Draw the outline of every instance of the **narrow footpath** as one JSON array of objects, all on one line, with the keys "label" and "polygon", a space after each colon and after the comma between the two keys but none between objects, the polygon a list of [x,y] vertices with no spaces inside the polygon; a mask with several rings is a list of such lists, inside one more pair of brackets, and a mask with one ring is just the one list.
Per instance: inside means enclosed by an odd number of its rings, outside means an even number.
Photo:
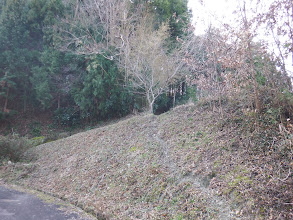
[{"label": "narrow footpath", "polygon": [[88,218],[82,218],[76,213],[61,211],[58,206],[53,204],[49,204],[44,202],[38,198],[32,195],[10,189],[0,186],[0,219],[3,220],[91,220]]}]

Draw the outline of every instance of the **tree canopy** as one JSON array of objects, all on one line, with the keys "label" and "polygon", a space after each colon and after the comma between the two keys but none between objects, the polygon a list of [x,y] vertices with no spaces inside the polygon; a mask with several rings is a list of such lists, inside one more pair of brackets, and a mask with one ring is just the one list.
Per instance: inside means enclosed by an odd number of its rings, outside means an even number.
[{"label": "tree canopy", "polygon": [[[1,115],[9,115],[11,111],[22,113],[38,110],[52,112],[59,119],[71,112],[82,121],[93,121],[122,116],[137,110],[169,109],[181,100],[189,100],[190,94],[207,95],[220,96],[219,100],[220,104],[225,95],[245,88],[250,94],[249,100],[255,100],[250,105],[261,111],[264,106],[262,91],[265,86],[282,85],[278,91],[291,86],[284,67],[275,57],[267,52],[264,45],[256,42],[251,27],[263,23],[267,24],[273,33],[288,37],[284,48],[279,42],[280,55],[288,56],[291,50],[291,27],[285,22],[281,27],[277,21],[283,11],[290,21],[292,5],[290,1],[274,1],[267,13],[261,14],[250,20],[245,17],[245,7],[239,11],[239,17],[243,20],[239,23],[240,31],[234,30],[227,25],[225,31],[211,27],[204,36],[195,36],[190,22],[191,14],[187,6],[187,0],[137,0],[133,1],[125,0],[92,1],[88,0],[0,0],[0,95]],[[277,65],[282,66],[282,72],[278,71]],[[275,83],[267,83],[278,79]]]}]

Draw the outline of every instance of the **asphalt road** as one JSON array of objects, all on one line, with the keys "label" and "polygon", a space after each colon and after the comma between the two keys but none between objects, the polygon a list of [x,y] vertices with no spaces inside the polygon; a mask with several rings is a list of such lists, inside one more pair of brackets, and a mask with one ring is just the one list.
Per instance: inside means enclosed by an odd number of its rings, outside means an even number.
[{"label": "asphalt road", "polygon": [[5,188],[0,185],[0,220],[90,220],[88,219],[82,218],[75,213],[66,213],[58,209],[58,206],[50,204],[44,203],[43,201],[32,195]]}]

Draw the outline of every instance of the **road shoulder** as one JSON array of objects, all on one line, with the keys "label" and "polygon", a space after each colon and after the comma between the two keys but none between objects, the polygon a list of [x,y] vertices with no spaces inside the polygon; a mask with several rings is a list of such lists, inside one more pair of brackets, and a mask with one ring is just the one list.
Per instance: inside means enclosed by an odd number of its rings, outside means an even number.
[{"label": "road shoulder", "polygon": [[0,187],[6,188],[10,191],[15,191],[19,193],[29,195],[27,196],[33,197],[39,200],[46,205],[49,205],[57,209],[58,213],[60,211],[66,215],[68,216],[72,215],[73,216],[78,216],[77,220],[78,219],[83,220],[94,220],[98,219],[94,217],[93,216],[86,213],[81,209],[67,202],[53,196],[46,194],[42,192],[30,189],[20,186],[12,184],[8,184],[3,181],[0,178]]}]

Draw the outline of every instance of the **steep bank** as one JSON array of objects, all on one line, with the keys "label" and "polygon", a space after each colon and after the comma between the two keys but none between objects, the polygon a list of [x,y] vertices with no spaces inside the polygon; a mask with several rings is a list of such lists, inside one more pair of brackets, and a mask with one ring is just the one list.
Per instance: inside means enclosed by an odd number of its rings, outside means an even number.
[{"label": "steep bank", "polygon": [[220,118],[218,110],[213,111],[206,106],[191,106],[179,106],[172,111],[159,116],[147,115],[134,117],[108,126],[77,134],[68,138],[41,145],[28,152],[38,159],[30,164],[13,164],[2,167],[1,176],[8,181],[13,181],[54,195],[67,200],[101,217],[108,219],[265,219],[273,218],[288,219],[292,217],[292,159],[290,152],[290,143],[292,136],[284,136],[276,130],[277,125],[265,130],[259,126],[257,130],[249,127],[252,123],[248,115],[242,111],[230,110],[229,105],[225,107],[224,119]]}]

